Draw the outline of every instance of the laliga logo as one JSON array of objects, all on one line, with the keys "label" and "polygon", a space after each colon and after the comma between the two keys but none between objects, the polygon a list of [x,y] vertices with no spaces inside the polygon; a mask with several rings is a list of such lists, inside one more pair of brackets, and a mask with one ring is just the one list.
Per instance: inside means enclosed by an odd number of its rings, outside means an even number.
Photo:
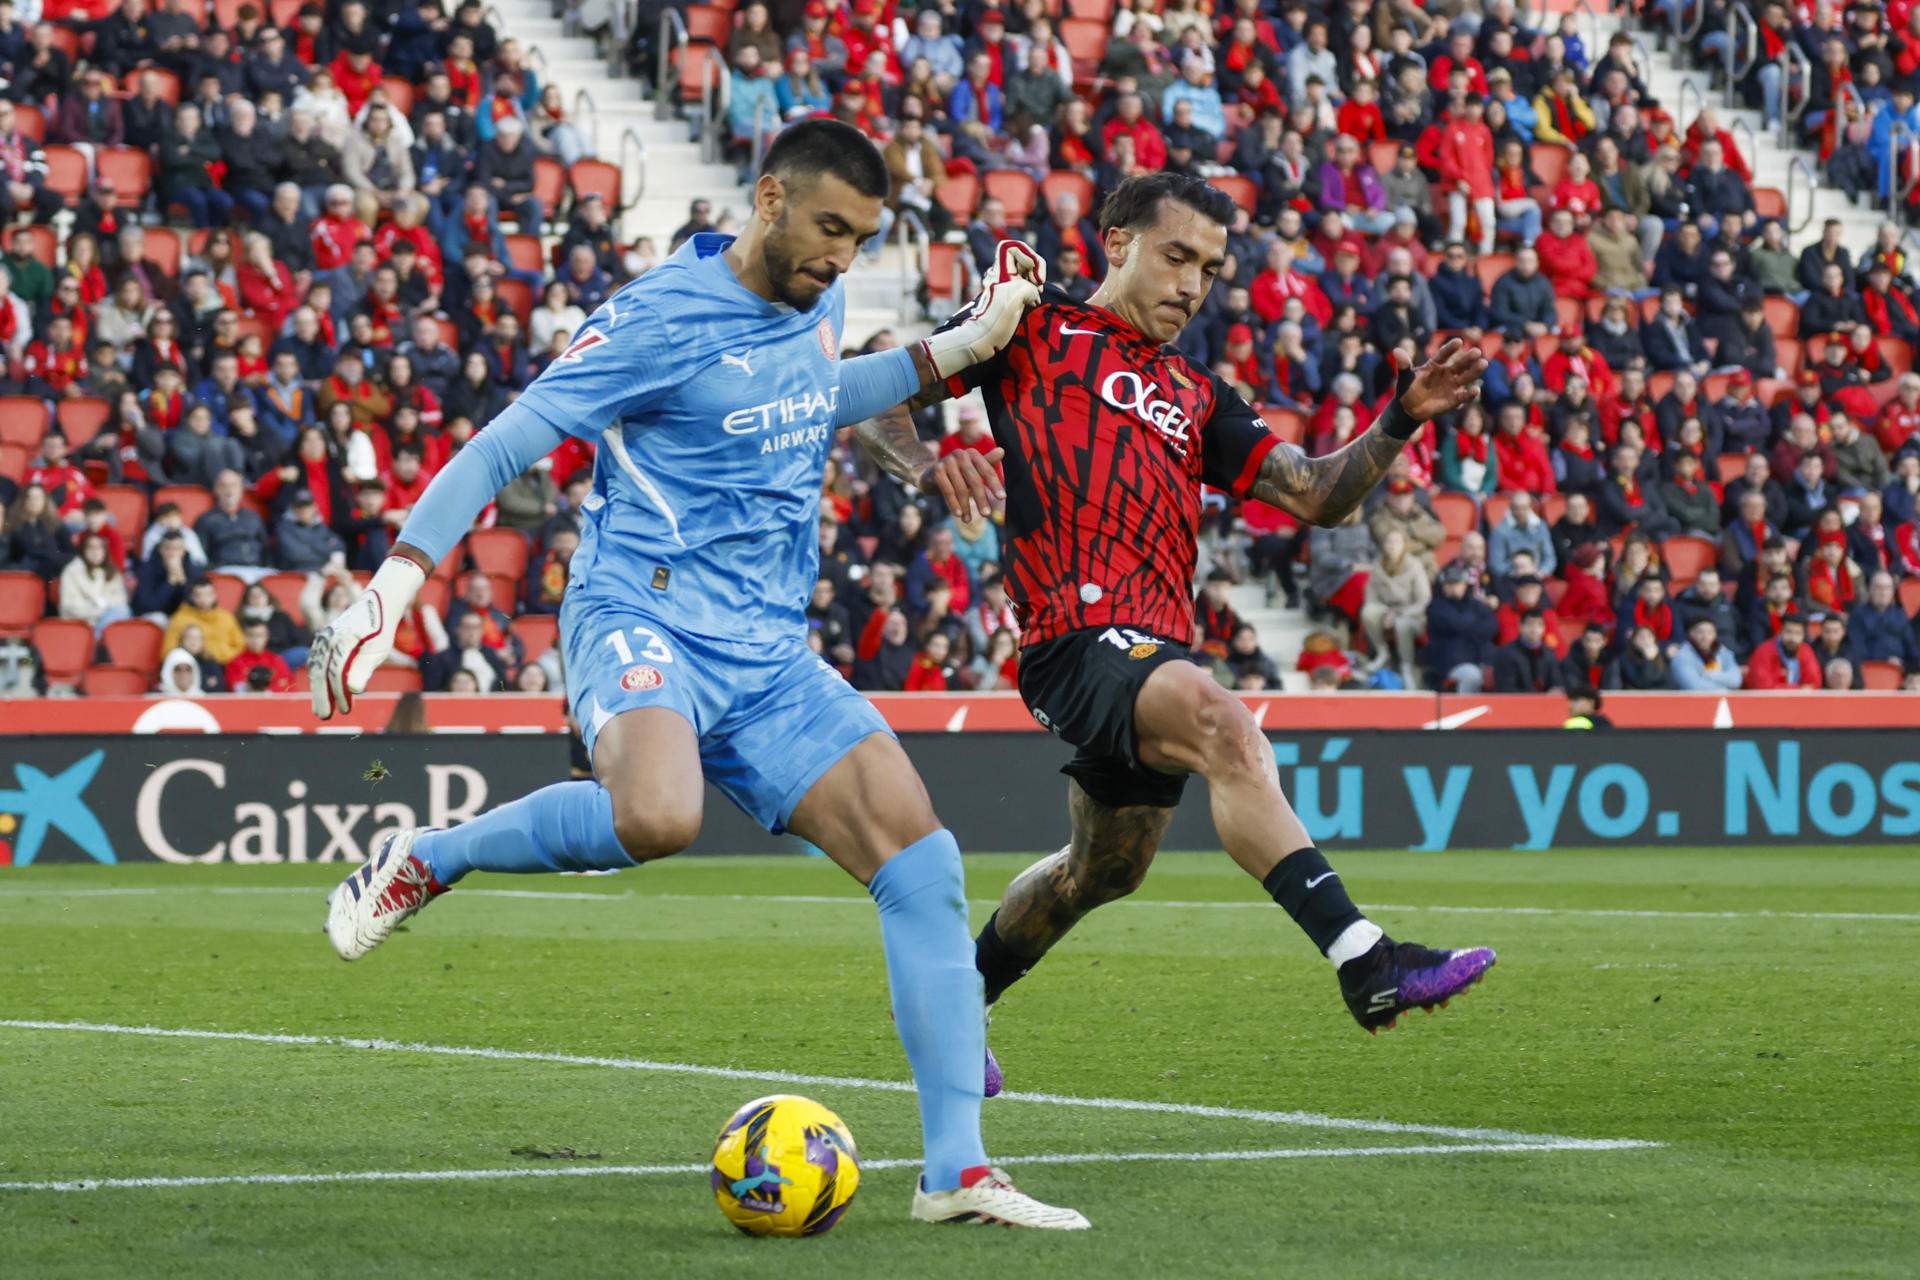
[{"label": "laliga logo", "polygon": [[1122,370],[1109,375],[1100,387],[1101,397],[1111,406],[1130,413],[1153,427],[1168,440],[1181,457],[1186,457],[1191,420],[1181,408],[1160,394],[1159,388],[1130,370]]}]

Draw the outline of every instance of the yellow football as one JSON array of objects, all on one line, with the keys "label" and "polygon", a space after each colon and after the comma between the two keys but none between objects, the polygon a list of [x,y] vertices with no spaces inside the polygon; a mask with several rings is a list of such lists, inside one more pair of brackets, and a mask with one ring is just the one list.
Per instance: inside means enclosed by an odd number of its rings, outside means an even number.
[{"label": "yellow football", "polygon": [[792,1237],[823,1234],[839,1221],[855,1195],[859,1180],[858,1156],[850,1131],[835,1113],[811,1099],[793,1095],[772,1095],[744,1104],[725,1124],[716,1143],[711,1172],[711,1186],[722,1212],[738,1229],[753,1235]]}]

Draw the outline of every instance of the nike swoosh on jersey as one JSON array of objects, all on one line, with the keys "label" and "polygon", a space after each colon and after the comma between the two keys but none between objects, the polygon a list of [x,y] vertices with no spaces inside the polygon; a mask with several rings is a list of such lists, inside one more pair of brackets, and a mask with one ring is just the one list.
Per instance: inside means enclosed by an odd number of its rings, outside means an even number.
[{"label": "nike swoosh on jersey", "polygon": [[1104,336],[1100,331],[1094,330],[1078,329],[1063,325],[1059,331],[1061,337],[1074,336]]}]

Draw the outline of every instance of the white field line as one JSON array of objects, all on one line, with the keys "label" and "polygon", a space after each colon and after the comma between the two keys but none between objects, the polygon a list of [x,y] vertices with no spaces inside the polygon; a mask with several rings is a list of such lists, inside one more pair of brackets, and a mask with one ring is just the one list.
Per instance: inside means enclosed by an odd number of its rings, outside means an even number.
[{"label": "white field line", "polygon": [[[752,1070],[640,1059],[392,1041],[383,1039],[259,1033],[67,1021],[0,1019],[0,1028],[319,1047],[422,1054],[501,1061],[554,1063],[770,1083],[903,1093],[916,1092],[912,1082],[763,1070]],[[1340,1117],[1300,1111],[1276,1111],[1157,1101],[1011,1091],[998,1095],[1002,1101],[1142,1113],[1169,1114],[1351,1132],[1424,1136],[1485,1143],[1548,1143],[1556,1150],[1617,1150],[1661,1144],[1623,1139],[1589,1139],[1489,1128],[1440,1126]]]},{"label": "white field line", "polygon": [[[1772,910],[1726,911],[1639,909],[1588,909],[1518,906],[1481,906],[1368,903],[1366,909],[1379,912],[1598,918],[1721,920],[1786,920],[1901,923],[1920,923],[1920,913],[1776,911]],[[640,897],[650,901],[707,902],[762,902],[774,904],[868,906],[872,901],[865,896],[784,894],[712,894],[545,891],[471,888],[460,891],[463,898],[481,897],[611,903]],[[11,897],[101,897],[207,893],[219,895],[296,895],[323,898],[328,891],[325,887],[259,886],[170,886],[111,888],[0,887],[0,903]],[[1200,910],[1272,910],[1272,903],[1261,901],[1195,901],[1128,898],[1110,905],[1125,908]],[[990,907],[999,905],[998,899],[973,899],[970,905]]]},{"label": "white field line", "polygon": [[[696,1175],[708,1173],[710,1165],[690,1164],[537,1166],[489,1169],[142,1177],[0,1182],[0,1192],[75,1192],[239,1185],[309,1185],[314,1184],[504,1180],[532,1178],[573,1178],[618,1176]],[[995,1157],[999,1164],[1069,1165],[1119,1163],[1201,1163],[1382,1156],[1419,1156],[1561,1151],[1574,1149],[1556,1141],[1485,1144],[1442,1144],[1394,1147],[1288,1148],[1243,1151],[1056,1153]],[[861,1159],[863,1173],[921,1166],[919,1158]],[[1610,1149],[1655,1146],[1651,1143],[1621,1143]]]}]

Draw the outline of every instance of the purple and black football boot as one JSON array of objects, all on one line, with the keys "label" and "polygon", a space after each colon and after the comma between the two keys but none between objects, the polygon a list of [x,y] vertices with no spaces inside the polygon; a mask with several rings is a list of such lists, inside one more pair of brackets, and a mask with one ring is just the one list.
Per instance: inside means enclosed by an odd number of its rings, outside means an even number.
[{"label": "purple and black football boot", "polygon": [[1338,972],[1342,993],[1353,1016],[1371,1035],[1394,1026],[1401,1014],[1415,1008],[1443,1007],[1482,978],[1497,960],[1494,950],[1483,947],[1450,951],[1437,950],[1383,936],[1369,952],[1341,966]]}]

